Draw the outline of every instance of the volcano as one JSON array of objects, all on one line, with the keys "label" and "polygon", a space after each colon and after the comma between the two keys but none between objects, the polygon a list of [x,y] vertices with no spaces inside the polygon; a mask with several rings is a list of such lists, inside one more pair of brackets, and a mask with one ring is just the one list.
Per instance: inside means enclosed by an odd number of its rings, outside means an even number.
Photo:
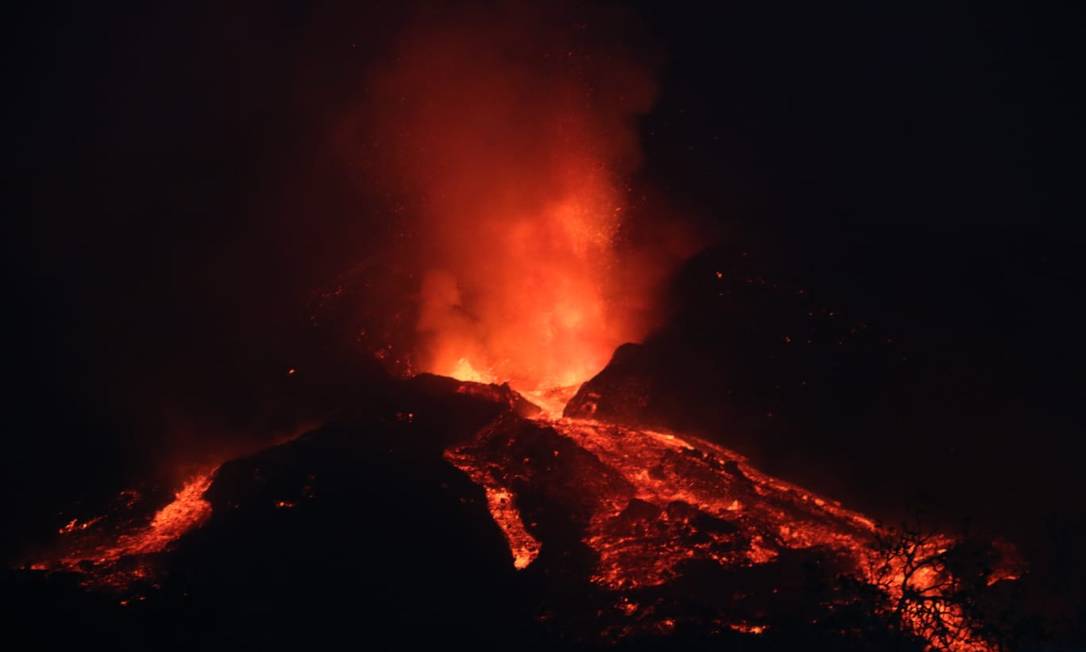
[{"label": "volcano", "polygon": [[[284,443],[194,474],[170,499],[127,492],[103,514],[71,520],[60,529],[57,546],[16,573],[23,623],[59,644],[123,639],[122,649],[172,649],[181,640],[185,649],[234,649],[241,641],[280,650],[298,644],[327,644],[362,627],[367,637],[405,645],[454,643],[480,649],[640,649],[679,645],[693,647],[870,649],[995,650],[968,596],[998,594],[1018,573],[1009,555],[985,548],[982,564],[969,566],[963,543],[942,534],[893,532],[829,499],[761,473],[739,454],[696,437],[575,416],[584,410],[586,389],[571,401],[564,415],[547,412],[506,385],[489,385],[424,374],[408,380],[386,379],[333,421]],[[60,609],[73,627],[52,631],[38,620]]]}]

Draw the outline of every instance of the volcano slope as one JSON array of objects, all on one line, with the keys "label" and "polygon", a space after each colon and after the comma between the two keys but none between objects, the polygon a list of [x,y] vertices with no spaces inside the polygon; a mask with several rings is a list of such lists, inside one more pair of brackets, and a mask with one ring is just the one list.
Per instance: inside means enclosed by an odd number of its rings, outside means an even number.
[{"label": "volcano slope", "polygon": [[[152,546],[131,545],[131,531],[106,548],[65,542],[64,536],[108,530],[109,517],[64,535],[56,548],[11,574],[5,581],[15,632],[49,649],[72,645],[108,645],[115,650],[337,647],[343,640],[361,645],[419,645],[478,649],[996,649],[983,619],[988,604],[1000,602],[1011,583],[990,549],[968,556],[963,545],[939,535],[902,539],[836,503],[760,473],[726,448],[675,434],[581,419],[552,419],[506,386],[484,385],[425,375],[406,381],[390,381],[327,424],[284,444],[220,465],[200,498],[208,511],[174,538]],[[149,532],[173,503],[143,517]]]}]

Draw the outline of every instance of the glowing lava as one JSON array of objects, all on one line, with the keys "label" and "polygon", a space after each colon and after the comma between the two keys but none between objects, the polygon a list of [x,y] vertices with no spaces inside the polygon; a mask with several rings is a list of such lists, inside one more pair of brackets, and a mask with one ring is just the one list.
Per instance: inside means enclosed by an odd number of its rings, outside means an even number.
[{"label": "glowing lava", "polygon": [[[651,236],[637,229],[640,223],[628,215],[637,200],[629,180],[641,161],[637,119],[651,108],[657,92],[651,64],[642,51],[614,38],[596,47],[585,41],[583,27],[596,21],[570,21],[560,3],[518,4],[457,12],[423,11],[401,36],[387,62],[375,69],[367,90],[373,101],[365,112],[366,158],[358,163],[381,192],[395,195],[404,207],[404,249],[392,255],[417,278],[414,369],[476,382],[507,382],[522,391],[579,384],[601,370],[618,344],[642,338],[653,324],[656,291],[681,259],[694,252],[675,220],[656,220]],[[599,22],[621,31],[625,17],[600,10]]]},{"label": "glowing lava", "polygon": [[211,514],[211,504],[203,499],[203,495],[210,486],[213,477],[213,473],[202,473],[190,478],[175,495],[174,500],[156,513],[150,525],[144,530],[122,538],[118,542],[118,546],[112,551],[115,556],[158,552],[190,530],[204,522]]},{"label": "glowing lava", "polygon": [[60,552],[51,559],[31,564],[33,570],[63,570],[83,574],[85,585],[126,589],[133,581],[148,577],[151,572],[145,557],[163,551],[188,532],[204,523],[211,515],[212,505],[202,497],[210,486],[217,468],[196,473],[186,480],[175,494],[173,500],[155,512],[149,523],[130,517],[130,511],[139,501],[139,494],[131,491],[122,492],[120,512],[92,518],[82,523],[74,519],[58,531],[64,536]]},{"label": "glowing lava", "polygon": [[[518,509],[518,492],[528,491],[563,497],[564,508],[583,533],[583,542],[599,556],[590,581],[619,595],[617,611],[632,617],[639,607],[630,595],[639,590],[664,585],[680,576],[682,565],[694,560],[729,567],[748,567],[772,562],[788,549],[821,549],[846,562],[858,579],[881,590],[887,598],[887,614],[901,621],[904,628],[929,642],[929,649],[962,652],[984,652],[994,648],[973,632],[959,605],[950,598],[957,581],[946,568],[946,554],[955,541],[944,535],[899,537],[839,504],[757,471],[741,455],[697,438],[592,421],[538,418],[534,420],[501,419],[479,433],[473,441],[446,451],[446,458],[485,489],[492,517],[507,536],[516,568],[526,568],[542,550],[538,527]],[[765,631],[765,625],[743,621],[727,624],[732,630],[757,635]],[[668,623],[652,621],[657,631],[671,631]],[[998,570],[991,575],[1000,579],[1010,575]]]}]

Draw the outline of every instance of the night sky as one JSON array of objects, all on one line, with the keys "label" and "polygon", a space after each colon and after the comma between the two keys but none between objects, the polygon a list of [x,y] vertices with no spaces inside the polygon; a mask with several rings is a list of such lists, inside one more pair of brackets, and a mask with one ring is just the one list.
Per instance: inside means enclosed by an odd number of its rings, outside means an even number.
[{"label": "night sky", "polygon": [[[966,500],[951,503],[960,515],[993,518],[992,500],[1008,500],[1015,531],[1083,527],[1079,458],[1083,363],[1081,182],[1084,127],[1078,56],[1084,34],[1080,15],[1030,3],[721,3],[714,7],[647,2],[628,7],[658,65],[659,101],[641,125],[645,162],[634,181],[711,228],[720,245],[697,263],[707,267],[749,255],[749,267],[776,283],[805,289],[858,322],[870,324],[926,363],[909,383],[845,364],[841,384],[908,396],[854,421],[877,430],[862,447],[835,441],[834,421],[814,419],[804,435],[859,469],[886,452],[911,448],[909,429],[921,429],[922,454],[903,456],[922,477],[925,455],[943,455],[933,466],[956,469]],[[316,345],[308,328],[314,294],[366,260],[396,227],[385,199],[366,190],[328,141],[329,125],[365,91],[360,81],[410,10],[343,5],[186,3],[175,6],[36,6],[17,17],[8,64],[11,147],[15,160],[7,248],[5,493],[6,557],[23,549],[52,528],[52,514],[75,498],[110,492],[142,474],[169,473],[174,463],[262,442],[284,372]],[[698,319],[697,293],[680,275],[672,297],[679,331]],[[856,483],[877,473],[809,476],[845,499],[866,493]],[[725,320],[705,306],[705,320]]]}]

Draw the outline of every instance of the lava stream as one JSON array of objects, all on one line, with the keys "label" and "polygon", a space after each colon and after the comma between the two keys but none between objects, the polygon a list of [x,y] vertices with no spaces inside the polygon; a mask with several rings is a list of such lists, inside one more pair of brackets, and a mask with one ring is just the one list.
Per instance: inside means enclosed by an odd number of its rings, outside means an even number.
[{"label": "lava stream", "polygon": [[[538,557],[543,543],[517,507],[517,489],[526,486],[546,487],[541,491],[577,496],[569,502],[573,511],[585,512],[583,542],[599,556],[591,581],[622,596],[646,587],[660,586],[678,577],[683,563],[698,559],[729,568],[771,563],[786,549],[822,549],[849,561],[855,576],[885,593],[905,628],[928,641],[930,650],[982,652],[993,648],[970,629],[960,607],[945,596],[954,579],[942,564],[946,552],[956,541],[939,534],[916,539],[908,549],[888,550],[880,544],[892,534],[868,518],[833,501],[757,471],[741,455],[696,438],[593,421],[539,417],[533,420],[501,420],[480,432],[473,441],[446,451],[447,459],[485,489],[492,516],[507,537],[516,569],[526,568]],[[731,629],[759,635],[765,628],[755,623],[740,623]],[[623,611],[636,609],[631,600],[622,597]]]},{"label": "lava stream", "polygon": [[161,552],[190,531],[203,524],[211,516],[212,504],[203,498],[217,471],[216,467],[192,474],[176,492],[172,501],[157,510],[149,522],[142,522],[129,515],[140,499],[138,492],[126,491],[121,494],[122,507],[119,513],[94,517],[82,523],[74,519],[58,531],[63,536],[61,552],[49,559],[31,564],[31,570],[63,571],[82,573],[84,585],[106,588],[126,589],[135,581],[150,576],[150,568],[145,562],[146,556]]}]

